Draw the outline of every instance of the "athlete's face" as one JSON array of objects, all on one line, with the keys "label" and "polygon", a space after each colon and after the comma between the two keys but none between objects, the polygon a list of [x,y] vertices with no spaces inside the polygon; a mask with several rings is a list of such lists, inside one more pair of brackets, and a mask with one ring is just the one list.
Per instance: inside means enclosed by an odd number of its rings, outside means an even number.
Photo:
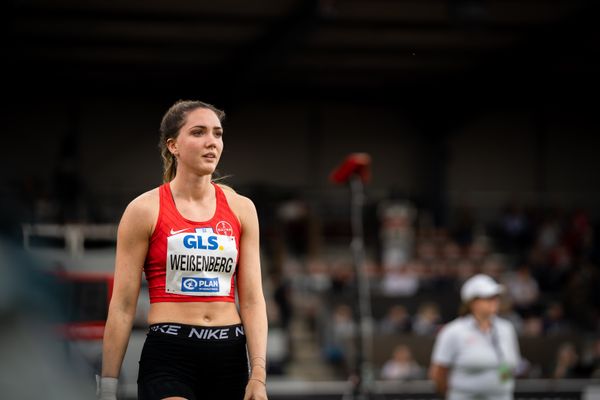
[{"label": "athlete's face", "polygon": [[219,161],[223,148],[223,129],[218,117],[211,109],[199,108],[188,113],[186,122],[180,130],[177,138],[170,140],[168,143],[170,151],[175,155],[178,161],[178,167],[189,168],[196,170],[202,174],[209,174],[214,172]]}]

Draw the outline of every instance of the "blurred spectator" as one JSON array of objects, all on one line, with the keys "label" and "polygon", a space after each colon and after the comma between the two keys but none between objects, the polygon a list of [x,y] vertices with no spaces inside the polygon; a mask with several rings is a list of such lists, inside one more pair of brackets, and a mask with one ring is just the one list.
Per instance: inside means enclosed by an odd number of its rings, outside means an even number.
[{"label": "blurred spectator", "polygon": [[353,363],[355,346],[354,340],[356,333],[356,325],[353,316],[353,312],[351,307],[345,304],[341,304],[336,306],[326,328],[324,353],[327,361],[340,368],[341,372],[346,376],[350,371],[351,362]]},{"label": "blurred spectator", "polygon": [[438,251],[433,239],[434,229],[432,231],[421,236],[416,246],[415,255],[415,264],[418,269],[418,273],[420,280],[420,285],[421,289],[427,291],[433,289],[435,282],[434,265],[438,260]]},{"label": "blurred spectator", "polygon": [[569,252],[577,257],[588,256],[589,254],[590,246],[592,242],[592,228],[589,216],[584,210],[576,210],[571,217],[565,230],[564,239],[564,245],[568,248]]},{"label": "blurred spectator", "polygon": [[465,281],[459,292],[465,314],[446,324],[436,337],[431,356],[429,375],[437,392],[446,399],[512,399],[514,388],[514,373],[521,357],[516,333],[511,323],[496,316],[499,309],[499,297],[505,289],[486,274],[478,274]]},{"label": "blurred spectator", "polygon": [[382,253],[381,257],[383,267],[387,269],[397,268],[406,263],[412,256],[414,244],[414,230],[413,225],[415,217],[415,208],[409,203],[396,198],[391,199],[383,202],[379,205],[380,232],[381,248]]},{"label": "blurred spectator", "polygon": [[586,373],[579,360],[579,356],[575,346],[572,342],[564,342],[557,350],[555,362],[550,376],[555,379],[568,379],[587,378]]},{"label": "blurred spectator", "polygon": [[385,362],[381,370],[381,378],[387,380],[398,380],[421,379],[425,377],[425,373],[424,368],[419,365],[414,359],[411,350],[407,345],[402,344],[397,346],[394,350],[391,358]]},{"label": "blurred spectator", "polygon": [[542,222],[541,226],[538,229],[536,241],[535,245],[539,246],[543,251],[548,251],[555,247],[555,246],[559,244],[561,233],[561,228],[559,223],[556,218],[551,218],[553,219],[548,219]]},{"label": "blurred spectator", "polygon": [[441,259],[438,259],[431,264],[431,272],[429,288],[438,291],[446,291],[453,287],[454,281],[454,269],[450,267],[448,263]]},{"label": "blurred spectator", "polygon": [[549,251],[560,243],[563,230],[559,210],[553,210],[548,212],[547,212],[545,216],[541,217],[537,223],[537,226],[531,227],[535,230],[534,239],[530,247],[539,247],[544,253]]},{"label": "blurred spectator", "polygon": [[284,329],[283,324],[278,306],[273,302],[267,302],[267,312],[269,325],[267,343],[267,372],[271,375],[280,375],[284,373],[286,364],[289,358],[289,339],[286,328]]},{"label": "blurred spectator", "polygon": [[444,260],[452,271],[456,271],[457,268],[462,258],[462,250],[458,243],[453,241],[448,241],[444,243],[441,249],[441,255]]},{"label": "blurred spectator", "polygon": [[307,264],[307,273],[304,280],[306,288],[309,292],[316,293],[322,293],[326,292],[330,289],[332,284],[331,279],[326,263],[319,259],[310,259]]},{"label": "blurred spectator", "polygon": [[353,287],[354,283],[354,276],[355,278],[354,268],[351,262],[341,259],[337,259],[339,260],[334,260],[331,266],[331,286],[332,292],[339,293],[344,292]]},{"label": "blurred spectator", "polygon": [[419,306],[413,322],[412,329],[413,333],[420,336],[436,334],[441,326],[442,320],[439,308],[436,303],[426,302]]},{"label": "blurred spectator", "polygon": [[526,337],[541,337],[543,333],[543,321],[541,317],[537,316],[527,316],[523,321],[522,330],[521,334]]},{"label": "blurred spectator", "polygon": [[562,272],[553,266],[550,260],[550,250],[544,249],[541,245],[537,244],[528,251],[527,262],[529,264],[532,275],[538,283],[541,291],[548,292],[556,292],[560,290],[565,278]]},{"label": "blurred spectator", "polygon": [[563,305],[559,302],[553,300],[546,308],[543,318],[543,330],[544,334],[549,335],[561,335],[566,334],[571,332],[571,328],[569,322],[565,319]]},{"label": "blurred spectator", "polygon": [[501,250],[512,255],[520,255],[530,245],[532,233],[530,221],[522,207],[515,204],[509,204],[502,212],[499,219],[497,229],[497,243]]},{"label": "blurred spectator", "polygon": [[563,293],[564,297],[565,313],[571,317],[573,322],[579,327],[591,332],[595,332],[599,327],[600,289],[600,272],[598,267],[588,262],[583,262],[571,275],[567,283]]},{"label": "blurred spectator", "polygon": [[469,261],[473,263],[478,270],[478,272],[481,272],[481,269],[488,256],[490,252],[490,239],[484,236],[478,236],[467,248],[466,256]]},{"label": "blurred spectator", "polygon": [[411,331],[411,318],[405,306],[397,304],[390,307],[381,321],[380,320],[379,329],[382,334],[396,334],[407,333]]},{"label": "blurred spectator", "polygon": [[440,254],[439,249],[441,249],[445,243],[451,240],[447,228],[439,226],[432,230],[430,238],[434,245],[436,250],[436,254],[439,259]]},{"label": "blurred spectator", "polygon": [[435,244],[430,240],[422,240],[417,244],[416,253],[416,258],[424,264],[429,265],[435,261],[438,257],[438,253]]},{"label": "blurred spectator", "polygon": [[383,274],[379,265],[371,258],[367,257],[364,261],[362,266],[363,276],[367,279],[369,283],[369,287],[371,291],[375,288],[379,286],[382,278]]},{"label": "blurred spectator", "polygon": [[411,263],[399,268],[390,268],[385,271],[381,284],[381,291],[383,295],[392,297],[401,296],[412,296],[419,290],[419,277],[413,263]]},{"label": "blurred spectator", "polygon": [[277,215],[282,225],[285,242],[288,247],[289,252],[294,256],[300,256],[308,254],[309,246],[309,211],[308,204],[302,200],[297,198],[293,198],[286,201],[282,202],[277,210]]},{"label": "blurred spectator", "polygon": [[572,255],[570,251],[567,246],[561,244],[553,247],[549,253],[549,259],[552,269],[551,273],[555,279],[561,280],[568,275],[569,271],[573,268],[573,260]]},{"label": "blurred spectator", "polygon": [[291,287],[287,279],[283,278],[280,274],[275,274],[271,276],[273,285],[272,292],[273,299],[278,308],[278,312],[283,329],[287,330],[292,316],[292,298]]},{"label": "blurred spectator", "polygon": [[521,316],[527,316],[534,312],[540,295],[537,281],[533,278],[527,265],[524,264],[519,267],[517,271],[508,274],[504,282],[507,288],[507,292],[513,303],[515,309]]}]

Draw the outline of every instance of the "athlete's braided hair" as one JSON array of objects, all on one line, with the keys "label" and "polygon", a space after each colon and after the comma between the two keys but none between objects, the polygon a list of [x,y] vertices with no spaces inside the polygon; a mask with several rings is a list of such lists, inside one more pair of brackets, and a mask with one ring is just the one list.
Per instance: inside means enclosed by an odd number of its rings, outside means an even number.
[{"label": "athlete's braided hair", "polygon": [[224,120],[225,112],[210,104],[195,100],[178,100],[167,110],[162,119],[160,127],[160,134],[159,147],[163,164],[163,182],[170,182],[176,175],[177,162],[175,156],[168,150],[167,143],[168,140],[177,138],[181,127],[185,124],[188,113],[196,109],[201,108],[209,109],[216,114],[220,121]]}]

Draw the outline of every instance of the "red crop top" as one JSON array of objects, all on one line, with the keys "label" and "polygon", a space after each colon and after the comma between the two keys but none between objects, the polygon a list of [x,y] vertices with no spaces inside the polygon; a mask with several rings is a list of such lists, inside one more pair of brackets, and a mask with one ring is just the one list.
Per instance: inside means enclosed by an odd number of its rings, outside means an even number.
[{"label": "red crop top", "polygon": [[239,257],[239,248],[241,229],[239,221],[229,206],[222,189],[214,183],[216,198],[216,211],[212,218],[204,222],[191,221],[183,217],[177,209],[168,182],[159,187],[160,208],[157,224],[150,240],[144,269],[149,288],[150,302],[211,302],[218,301],[235,302],[235,281],[236,269]]}]

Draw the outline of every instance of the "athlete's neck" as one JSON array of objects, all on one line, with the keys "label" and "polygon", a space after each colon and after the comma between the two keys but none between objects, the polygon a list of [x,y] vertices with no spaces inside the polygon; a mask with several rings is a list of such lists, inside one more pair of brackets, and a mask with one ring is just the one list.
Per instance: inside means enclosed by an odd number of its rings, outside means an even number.
[{"label": "athlete's neck", "polygon": [[189,176],[183,177],[178,174],[170,183],[171,192],[179,198],[192,201],[201,201],[211,197],[214,194],[211,182],[211,175],[195,176]]}]

